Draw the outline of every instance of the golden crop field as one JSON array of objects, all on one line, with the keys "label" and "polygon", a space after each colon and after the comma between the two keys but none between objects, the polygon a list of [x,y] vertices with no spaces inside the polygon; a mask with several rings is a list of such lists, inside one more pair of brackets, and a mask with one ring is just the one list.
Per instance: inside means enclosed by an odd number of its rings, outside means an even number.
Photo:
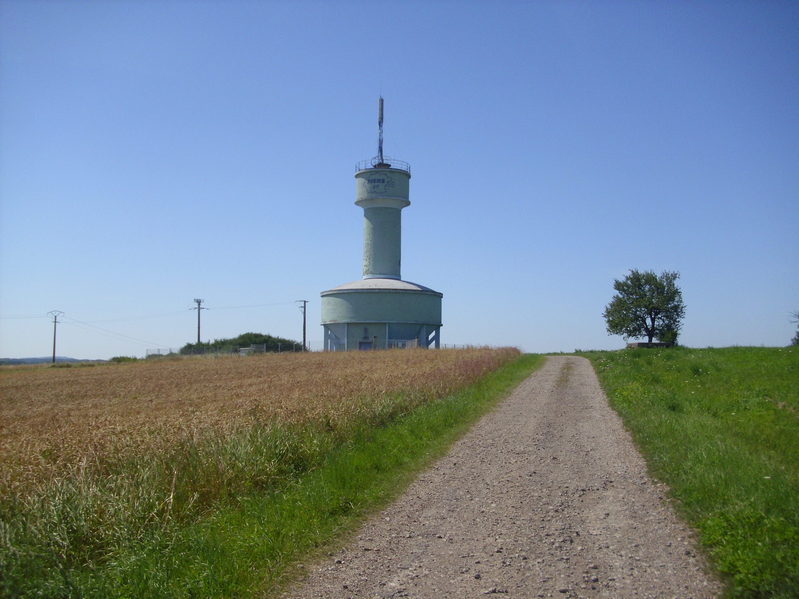
[{"label": "golden crop field", "polygon": [[178,442],[234,432],[257,424],[322,424],[333,429],[344,426],[364,412],[400,396],[410,406],[451,393],[519,354],[516,349],[418,350],[339,353],[271,354],[252,356],[166,358],[129,363],[57,368],[46,366],[0,367],[0,494],[13,493],[77,467],[99,468],[111,456],[139,456],[162,450]]}]

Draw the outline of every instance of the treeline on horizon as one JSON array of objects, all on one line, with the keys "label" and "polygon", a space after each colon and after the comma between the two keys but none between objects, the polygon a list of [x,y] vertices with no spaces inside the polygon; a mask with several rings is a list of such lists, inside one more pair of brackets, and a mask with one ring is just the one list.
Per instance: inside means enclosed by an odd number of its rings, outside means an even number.
[{"label": "treeline on horizon", "polygon": [[188,343],[179,350],[180,355],[188,355],[210,353],[235,353],[244,348],[254,347],[255,352],[298,352],[303,350],[302,343],[294,340],[258,333],[248,332],[242,334],[237,337],[228,339],[217,339],[211,342]]}]

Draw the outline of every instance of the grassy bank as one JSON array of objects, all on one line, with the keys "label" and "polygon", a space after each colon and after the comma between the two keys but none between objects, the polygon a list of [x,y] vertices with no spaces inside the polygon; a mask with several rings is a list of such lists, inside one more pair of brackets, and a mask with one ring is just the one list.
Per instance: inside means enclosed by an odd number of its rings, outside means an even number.
[{"label": "grassy bank", "polygon": [[795,348],[746,348],[700,349],[675,348],[660,350],[626,350],[618,352],[591,352],[584,354],[591,359],[613,407],[620,413],[657,477],[669,484],[680,509],[698,532],[714,563],[727,579],[730,597],[799,597],[799,351]]},{"label": "grassy bank", "polygon": [[[201,402],[212,424],[164,439],[164,429],[135,427],[128,417],[134,405],[149,405],[143,385],[126,408],[117,408],[126,419],[116,429],[136,432],[135,442],[121,438],[114,444],[103,430],[99,448],[87,447],[78,462],[67,462],[40,451],[49,447],[32,442],[38,453],[19,457],[23,467],[16,476],[5,475],[0,515],[0,593],[8,597],[195,597],[256,595],[277,582],[287,566],[393,495],[397,488],[534,368],[540,358],[493,350],[469,350],[465,352],[379,352],[358,358],[288,356],[303,365],[287,378],[286,389],[307,391],[259,415],[251,397],[238,397],[235,386],[220,385],[220,365],[232,370],[231,381],[247,374],[251,390],[255,371],[274,383],[276,363],[241,360],[212,364],[216,386],[234,397],[221,403],[210,397]],[[318,386],[320,377],[337,375],[343,382],[350,359],[356,382],[369,375],[370,396],[359,385],[338,387],[339,399]],[[206,371],[194,360],[188,382]],[[12,434],[4,447],[20,451]],[[151,374],[162,393],[163,373]],[[297,378],[299,371],[308,372],[307,386]],[[150,371],[138,371],[133,380],[145,379]],[[37,479],[29,473],[42,460]],[[26,412],[12,405],[7,414]],[[307,360],[323,360],[307,369]],[[220,408],[233,409],[220,418]],[[321,364],[333,370],[318,372]]]}]

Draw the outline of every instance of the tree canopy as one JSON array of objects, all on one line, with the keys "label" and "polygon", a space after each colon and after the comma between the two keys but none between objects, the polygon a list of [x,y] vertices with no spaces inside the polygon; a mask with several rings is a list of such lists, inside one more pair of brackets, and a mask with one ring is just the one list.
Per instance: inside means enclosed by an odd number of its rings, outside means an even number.
[{"label": "tree canopy", "polygon": [[616,293],[605,308],[603,315],[606,321],[608,334],[622,335],[625,339],[646,337],[649,343],[654,339],[667,343],[676,343],[685,308],[682,298],[682,293],[676,283],[680,275],[676,272],[665,271],[658,275],[651,271],[640,271],[633,268],[623,280],[615,280],[613,285]]},{"label": "tree canopy", "polygon": [[180,349],[180,354],[223,353],[233,353],[244,347],[257,346],[262,346],[263,351],[270,352],[285,351],[283,352],[302,351],[302,346],[301,342],[259,333],[248,332],[231,339],[219,339],[206,343],[188,343]]}]

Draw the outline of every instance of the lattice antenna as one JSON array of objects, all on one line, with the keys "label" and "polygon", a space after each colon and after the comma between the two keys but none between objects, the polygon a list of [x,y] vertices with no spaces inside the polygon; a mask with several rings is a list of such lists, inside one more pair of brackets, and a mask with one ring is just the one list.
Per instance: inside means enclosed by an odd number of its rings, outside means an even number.
[{"label": "lattice antenna", "polygon": [[378,142],[378,164],[384,164],[383,153],[383,119],[384,101],[381,95],[378,102],[378,127],[379,131]]}]

